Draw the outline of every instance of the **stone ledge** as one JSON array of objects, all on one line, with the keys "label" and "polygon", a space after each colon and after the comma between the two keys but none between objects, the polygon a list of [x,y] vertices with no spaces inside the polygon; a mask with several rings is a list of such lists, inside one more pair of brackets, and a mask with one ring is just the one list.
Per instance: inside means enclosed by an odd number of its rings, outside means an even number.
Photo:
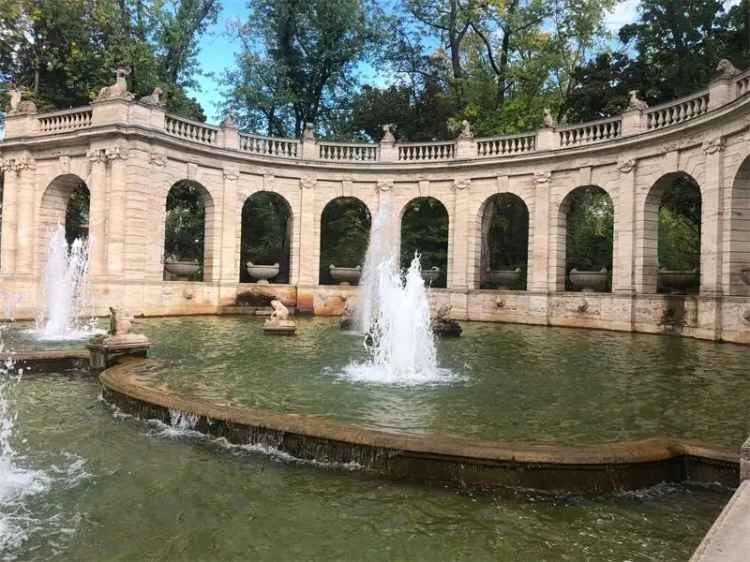
[{"label": "stone ledge", "polygon": [[745,480],[740,486],[726,505],[690,560],[690,562],[746,562],[750,557],[750,481]]},{"label": "stone ledge", "polygon": [[67,370],[88,367],[90,359],[89,353],[83,349],[73,349],[69,350],[62,350],[6,353],[0,353],[0,361],[3,362],[10,360],[14,362],[16,369],[23,369],[24,372],[38,373],[55,369]]},{"label": "stone ledge", "polygon": [[156,418],[168,423],[171,409],[198,415],[197,430],[241,444],[259,444],[276,448],[298,458],[331,463],[358,463],[366,471],[392,478],[436,482],[483,488],[523,487],[543,490],[598,494],[620,489],[637,489],[665,481],[693,480],[737,485],[739,457],[735,451],[665,438],[654,438],[640,441],[573,447],[482,441],[435,434],[410,434],[384,431],[309,415],[283,414],[265,410],[237,407],[175,394],[159,388],[150,387],[139,380],[132,368],[147,360],[134,358],[125,360],[102,373],[100,379],[105,388],[105,395],[126,411],[145,418]]}]

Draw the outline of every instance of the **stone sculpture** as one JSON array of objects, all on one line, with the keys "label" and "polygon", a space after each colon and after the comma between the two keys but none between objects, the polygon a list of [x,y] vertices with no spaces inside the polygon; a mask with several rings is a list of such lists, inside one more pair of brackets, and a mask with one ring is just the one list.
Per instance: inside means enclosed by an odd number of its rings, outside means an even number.
[{"label": "stone sculpture", "polygon": [[637,90],[630,90],[629,93],[629,100],[627,110],[635,110],[642,111],[647,110],[649,106],[647,102],[643,100],[638,97],[639,91]]},{"label": "stone sculpture", "polygon": [[343,330],[348,330],[353,328],[355,311],[352,297],[345,298],[344,309],[341,318],[339,322],[339,327]]},{"label": "stone sculpture", "polygon": [[22,91],[19,89],[10,89],[9,92],[10,99],[7,111],[9,115],[18,114],[31,114],[37,112],[37,108],[33,101],[22,101]]},{"label": "stone sculpture", "polygon": [[450,313],[452,309],[452,305],[447,304],[438,308],[432,323],[433,334],[442,337],[457,337],[461,335],[462,329],[459,323],[450,317]]},{"label": "stone sculpture", "polygon": [[469,121],[463,119],[462,124],[462,129],[458,137],[459,139],[468,140],[473,139],[473,133],[472,133]]},{"label": "stone sculpture", "polygon": [[90,366],[93,371],[99,371],[112,365],[119,357],[127,355],[136,356],[145,356],[151,344],[147,337],[142,334],[136,334],[129,332],[133,322],[133,315],[124,308],[116,307],[109,307],[110,313],[108,334],[101,336],[97,336],[91,339],[87,346],[91,356]]},{"label": "stone sculpture", "polygon": [[128,335],[130,328],[132,325],[133,315],[131,314],[123,308],[109,307],[110,313],[110,324],[109,335],[114,336],[123,336]]},{"label": "stone sculpture", "polygon": [[549,108],[545,108],[544,113],[543,124],[544,128],[556,128],[558,124],[556,120],[552,114]]},{"label": "stone sculpture", "polygon": [[730,61],[726,59],[721,59],[717,65],[716,70],[716,79],[732,79],[742,72],[734,66]]},{"label": "stone sculpture", "polygon": [[115,83],[109,86],[106,86],[101,89],[95,101],[122,98],[129,100],[133,100],[134,95],[127,90],[127,84],[126,77],[129,75],[130,71],[122,67],[118,67],[115,71],[116,79]]},{"label": "stone sculpture", "polygon": [[148,105],[161,106],[165,105],[166,103],[164,92],[160,87],[156,87],[150,95],[144,96],[140,98],[140,102]]},{"label": "stone sculpture", "polygon": [[264,326],[264,330],[266,333],[286,335],[293,335],[296,330],[296,322],[288,320],[289,312],[286,306],[278,299],[273,299],[270,304],[273,310],[268,320],[265,321]]},{"label": "stone sculpture", "polygon": [[386,124],[382,126],[383,136],[381,140],[382,143],[391,143],[389,144],[395,143],[395,138],[392,131],[393,127],[393,124]]}]

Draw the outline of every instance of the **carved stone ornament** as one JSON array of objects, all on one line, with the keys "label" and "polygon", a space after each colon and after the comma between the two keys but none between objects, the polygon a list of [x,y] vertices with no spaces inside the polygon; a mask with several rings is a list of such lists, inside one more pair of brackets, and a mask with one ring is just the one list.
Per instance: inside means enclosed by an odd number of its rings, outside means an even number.
[{"label": "carved stone ornament", "polygon": [[453,185],[455,189],[461,191],[470,187],[471,183],[471,179],[464,179],[460,180],[455,180]]},{"label": "carved stone ornament", "polygon": [[303,190],[307,190],[315,188],[317,182],[317,178],[313,176],[305,176],[300,179],[300,185]]},{"label": "carved stone ornament", "polygon": [[722,151],[724,147],[724,141],[723,137],[715,137],[717,138],[707,140],[702,143],[702,148],[705,153],[710,155]]},{"label": "carved stone ornament", "polygon": [[31,114],[37,113],[37,108],[34,102],[30,101],[22,101],[22,91],[19,89],[8,89],[9,99],[9,103],[7,107],[7,111],[8,115]]},{"label": "carved stone ornament", "polygon": [[538,185],[546,184],[550,182],[552,177],[552,171],[540,171],[534,173],[534,182]]},{"label": "carved stone ornament", "polygon": [[9,160],[6,164],[5,169],[14,171],[18,174],[25,170],[35,170],[35,163],[34,159],[28,156],[24,156],[20,158],[13,160]]},{"label": "carved stone ornament", "polygon": [[618,171],[622,174],[628,174],[632,172],[636,168],[637,162],[634,158],[620,162],[618,165]]},{"label": "carved stone ornament", "polygon": [[549,108],[545,108],[544,110],[543,127],[548,129],[555,128],[558,126],[557,120],[555,118],[552,114]]},{"label": "carved stone ornament", "polygon": [[303,141],[308,142],[315,142],[314,124],[310,122],[305,122],[303,132],[302,138],[303,136]]},{"label": "carved stone ornament", "polygon": [[120,159],[123,160],[127,160],[128,156],[128,150],[119,146],[120,145],[115,145],[115,146],[106,150],[106,158],[108,161],[112,161]]},{"label": "carved stone ornament", "polygon": [[382,126],[383,136],[380,142],[385,143],[391,144],[395,143],[395,138],[392,132],[393,124],[386,124]]},{"label": "carved stone ornament", "polygon": [[671,142],[663,145],[661,149],[662,154],[666,154],[679,150],[679,144],[676,142]]},{"label": "carved stone ornament", "polygon": [[238,169],[224,169],[223,172],[223,176],[226,180],[231,181],[235,181],[239,179],[240,174]]},{"label": "carved stone ornament", "polygon": [[100,163],[106,161],[105,152],[103,149],[91,149],[86,152],[86,156],[90,162],[95,163]]},{"label": "carved stone ornament", "polygon": [[167,162],[167,156],[163,153],[154,152],[149,154],[149,163],[154,166],[161,167],[166,166]]},{"label": "carved stone ornament", "polygon": [[649,108],[649,106],[647,102],[639,98],[639,90],[630,90],[629,93],[629,99],[627,109],[632,110],[643,111]]},{"label": "carved stone ornament", "polygon": [[146,96],[141,97],[139,101],[144,104],[148,105],[157,106],[162,106],[166,105],[166,97],[162,88],[158,87],[155,87],[151,94]]},{"label": "carved stone ornament", "polygon": [[458,136],[458,140],[471,140],[474,136],[471,130],[470,123],[466,120],[462,120],[462,127],[461,131]]},{"label": "carved stone ornament", "polygon": [[388,192],[392,190],[394,186],[393,181],[389,180],[379,180],[377,183],[377,190],[381,192]]},{"label": "carved stone ornament", "polygon": [[229,111],[225,116],[221,124],[221,127],[227,129],[237,129],[236,125],[235,116],[233,111]]},{"label": "carved stone ornament", "polygon": [[747,308],[742,314],[742,318],[747,325],[750,325],[750,308]]},{"label": "carved stone ornament", "polygon": [[61,173],[69,173],[71,169],[71,160],[69,156],[65,155],[61,155],[59,158],[59,168]]}]

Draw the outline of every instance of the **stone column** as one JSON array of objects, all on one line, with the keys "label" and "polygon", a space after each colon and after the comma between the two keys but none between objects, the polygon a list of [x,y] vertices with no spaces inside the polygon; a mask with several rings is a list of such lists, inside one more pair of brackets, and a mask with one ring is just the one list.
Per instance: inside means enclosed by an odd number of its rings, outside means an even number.
[{"label": "stone column", "polygon": [[18,185],[14,159],[3,162],[4,176],[2,216],[2,225],[0,263],[1,272],[5,275],[9,275],[15,272],[16,243],[17,225],[17,193]]},{"label": "stone column", "polygon": [[534,203],[533,216],[530,216],[530,221],[533,221],[533,240],[530,245],[532,250],[529,254],[527,287],[529,291],[541,292],[546,293],[553,289],[554,278],[551,282],[549,276],[550,246],[550,239],[551,235],[550,228],[550,185],[552,172],[536,172],[534,179]]},{"label": "stone column", "polygon": [[34,224],[33,216],[35,177],[35,165],[33,159],[27,157],[16,162],[16,171],[17,213],[17,233],[16,274],[32,275],[33,257]]},{"label": "stone column", "polygon": [[298,237],[299,243],[298,270],[297,283],[298,291],[297,306],[299,310],[310,312],[314,311],[314,300],[313,289],[317,283],[317,275],[315,255],[320,243],[320,233],[315,224],[317,218],[315,212],[315,190],[317,183],[316,177],[308,175],[301,178],[300,183],[300,209],[299,232],[295,233]]},{"label": "stone column", "polygon": [[450,230],[451,234],[449,242],[448,267],[447,285],[449,289],[467,290],[467,280],[469,229],[468,221],[471,179],[463,179],[454,182],[454,212],[451,218]]},{"label": "stone column", "polygon": [[701,271],[700,294],[706,296],[719,296],[722,291],[721,279],[723,242],[722,238],[723,224],[723,194],[724,190],[723,157],[724,141],[722,136],[703,142],[703,150],[705,154],[705,169],[704,180],[701,186],[701,201],[702,207],[700,252],[701,250]]},{"label": "stone column", "polygon": [[109,200],[107,232],[107,269],[109,274],[121,274],[124,269],[125,216],[126,190],[126,172],[127,148],[117,145],[112,148],[106,150],[106,158],[110,165],[109,184]]},{"label": "stone column", "polygon": [[236,233],[237,229],[237,215],[236,211],[237,201],[237,186],[240,174],[239,169],[227,167],[223,172],[223,204],[221,209],[222,217],[222,223],[220,258],[220,268],[219,281],[223,283],[238,283],[241,265]]},{"label": "stone column", "polygon": [[89,270],[92,275],[101,275],[106,273],[106,256],[107,196],[106,157],[102,149],[92,149],[87,154],[91,167],[88,184],[90,195],[89,230]]},{"label": "stone column", "polygon": [[618,173],[619,171],[617,206],[615,210],[613,271],[612,276],[612,293],[632,294],[635,290],[634,276],[635,234],[636,170],[637,160],[629,159],[618,163]]}]

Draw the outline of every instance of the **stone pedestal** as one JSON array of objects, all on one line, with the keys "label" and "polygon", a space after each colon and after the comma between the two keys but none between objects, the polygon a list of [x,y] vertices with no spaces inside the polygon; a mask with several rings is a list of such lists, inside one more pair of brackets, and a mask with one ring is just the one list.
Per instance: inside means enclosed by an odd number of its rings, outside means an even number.
[{"label": "stone pedestal", "polygon": [[134,334],[127,334],[118,336],[109,336],[92,338],[87,346],[90,353],[90,369],[96,372],[101,371],[113,365],[120,357],[129,356],[145,357],[151,344],[146,335]]},{"label": "stone pedestal", "polygon": [[275,335],[294,335],[296,332],[296,322],[289,320],[280,320],[270,319],[265,321],[263,329],[265,333]]}]

